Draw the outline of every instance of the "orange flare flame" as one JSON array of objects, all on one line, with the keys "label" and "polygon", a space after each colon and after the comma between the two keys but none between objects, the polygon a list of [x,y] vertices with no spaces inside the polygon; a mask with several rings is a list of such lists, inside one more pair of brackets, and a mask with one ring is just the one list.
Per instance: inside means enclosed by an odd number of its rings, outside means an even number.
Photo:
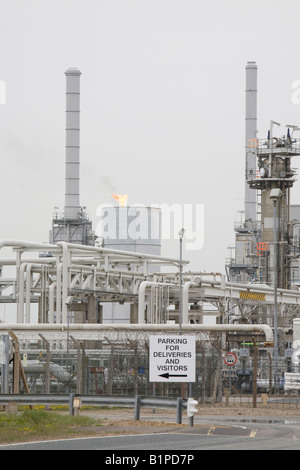
[{"label": "orange flare flame", "polygon": [[127,196],[127,194],[123,195],[119,195],[113,194],[113,196],[117,201],[118,199],[119,205],[123,207],[127,205],[128,194]]}]

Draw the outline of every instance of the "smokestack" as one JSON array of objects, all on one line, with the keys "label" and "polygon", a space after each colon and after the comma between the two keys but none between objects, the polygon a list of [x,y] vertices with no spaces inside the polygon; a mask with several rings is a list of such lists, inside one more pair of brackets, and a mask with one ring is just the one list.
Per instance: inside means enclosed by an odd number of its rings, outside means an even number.
[{"label": "smokestack", "polygon": [[65,186],[65,199],[64,218],[67,220],[75,220],[79,218],[80,206],[80,193],[79,189],[80,179],[80,77],[81,73],[79,69],[75,68],[70,68],[65,72],[66,78],[66,163]]},{"label": "smokestack", "polygon": [[[246,175],[246,180],[253,179],[256,179],[256,165],[255,144],[254,139],[256,138],[257,124],[257,67],[256,62],[251,61],[246,64],[246,99],[245,122],[245,153]],[[252,221],[254,224],[256,220],[256,191],[250,188],[247,181],[245,183],[245,223]]]}]

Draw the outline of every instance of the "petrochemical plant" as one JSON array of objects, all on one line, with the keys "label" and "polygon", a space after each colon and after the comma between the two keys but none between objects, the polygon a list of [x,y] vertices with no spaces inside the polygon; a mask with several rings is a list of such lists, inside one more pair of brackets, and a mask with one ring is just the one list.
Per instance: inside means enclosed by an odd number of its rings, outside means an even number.
[{"label": "petrochemical plant", "polygon": [[[99,242],[93,230],[92,223],[80,203],[80,70],[73,68],[66,70],[66,144],[65,205],[63,213],[54,215],[48,243],[18,240],[1,240],[0,248],[11,249],[11,257],[0,261],[0,303],[16,305],[16,321],[0,323],[0,335],[6,336],[12,330],[29,355],[31,346],[42,341],[51,345],[52,349],[61,355],[66,334],[78,345],[88,341],[93,358],[101,353],[104,362],[112,353],[115,342],[125,335],[133,351],[137,351],[132,334],[150,331],[178,332],[178,325],[184,331],[204,336],[215,333],[226,334],[226,344],[241,358],[241,365],[246,362],[245,343],[255,337],[264,350],[272,351],[275,363],[275,384],[284,371],[286,390],[298,388],[300,380],[300,236],[300,206],[290,205],[290,193],[296,180],[293,158],[300,156],[300,128],[288,124],[285,136],[277,136],[278,123],[271,121],[263,140],[257,134],[257,64],[249,61],[246,66],[245,146],[245,187],[244,220],[235,225],[235,245],[233,255],[226,261],[225,274],[188,271],[188,260],[161,256],[161,213],[160,208],[128,206],[124,196],[119,203],[103,208],[104,220],[111,222],[104,225],[105,235]],[[63,382],[66,371],[62,364],[52,368],[52,375]],[[135,221],[138,217],[140,227],[147,227],[142,236],[134,237]],[[40,371],[39,364],[25,364],[24,369]],[[14,268],[15,276],[5,277],[6,267]],[[203,317],[213,317],[214,322],[203,322]],[[246,384],[246,365],[242,378]],[[2,392],[6,389],[2,380]]]}]

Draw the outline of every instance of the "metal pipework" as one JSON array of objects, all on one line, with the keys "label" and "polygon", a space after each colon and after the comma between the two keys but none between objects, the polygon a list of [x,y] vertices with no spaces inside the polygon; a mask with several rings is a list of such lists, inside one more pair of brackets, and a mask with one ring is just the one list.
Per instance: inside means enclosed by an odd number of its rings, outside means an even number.
[{"label": "metal pipework", "polygon": [[189,310],[188,308],[189,300],[189,291],[190,287],[195,287],[199,286],[199,284],[195,282],[189,281],[185,283],[183,287],[183,296],[182,300],[183,306],[183,312],[182,323],[184,324],[188,324],[189,322],[188,314]]},{"label": "metal pipework", "polygon": [[142,281],[139,287],[138,300],[138,323],[140,324],[144,324],[145,322],[145,295],[147,287],[158,286],[166,287],[169,286],[173,286],[173,284],[149,281]]},{"label": "metal pipework", "polygon": [[64,218],[67,220],[76,220],[79,218],[80,208],[80,193],[79,189],[80,179],[80,173],[79,169],[80,165],[80,77],[81,73],[79,69],[75,68],[70,68],[65,72],[66,78],[66,156],[65,169],[66,173],[65,178],[65,199]]},{"label": "metal pipework", "polygon": [[[25,270],[26,272],[26,305],[25,322],[30,323],[31,296],[31,272],[33,267],[41,273],[45,267],[48,267],[48,264],[45,265],[43,260],[39,263],[31,263],[25,262],[20,265],[18,280],[18,288],[19,292],[17,306],[17,319],[19,323],[24,323],[24,304],[25,282]],[[52,259],[52,263],[54,263],[56,259]]]}]

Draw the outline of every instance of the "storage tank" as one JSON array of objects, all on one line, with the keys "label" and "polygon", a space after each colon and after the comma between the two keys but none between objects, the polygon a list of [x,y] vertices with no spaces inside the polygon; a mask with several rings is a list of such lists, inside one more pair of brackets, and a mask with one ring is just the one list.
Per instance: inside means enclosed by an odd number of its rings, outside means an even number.
[{"label": "storage tank", "polygon": [[157,207],[138,205],[123,206],[111,205],[102,208],[102,234],[104,247],[120,250],[139,252],[157,256],[161,256],[161,209]]},{"label": "storage tank", "polygon": [[[100,228],[97,232],[103,239],[103,244],[105,248],[149,254],[155,257],[161,255],[161,209],[157,207],[138,205],[109,205],[102,208]],[[103,302],[103,323],[137,323],[137,303],[126,303],[122,306],[117,303],[109,303]],[[159,271],[160,267],[157,265],[149,266],[148,271],[149,274]]]}]

